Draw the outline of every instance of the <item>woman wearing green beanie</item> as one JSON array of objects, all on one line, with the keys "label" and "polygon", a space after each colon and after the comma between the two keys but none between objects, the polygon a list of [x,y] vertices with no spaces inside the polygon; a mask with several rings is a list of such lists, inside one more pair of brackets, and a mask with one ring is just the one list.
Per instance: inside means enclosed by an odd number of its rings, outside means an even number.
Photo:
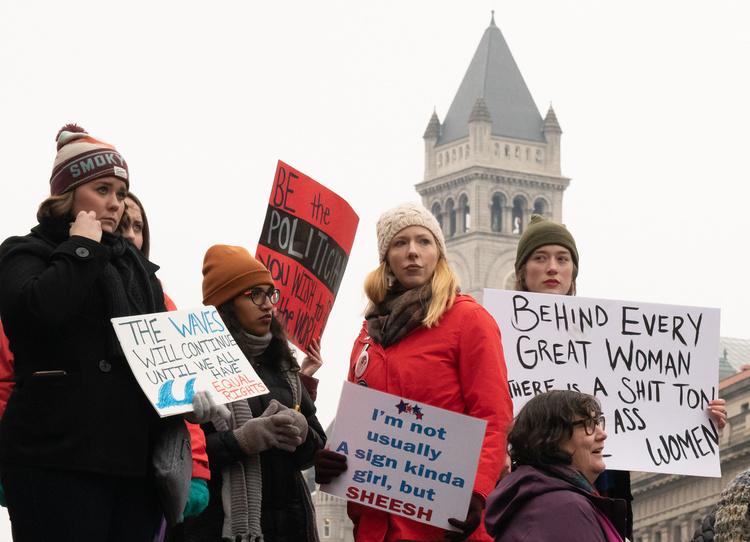
[{"label": "woman wearing green beanie", "polygon": [[[562,295],[576,295],[576,280],[579,268],[579,254],[574,238],[565,226],[546,219],[539,215],[534,214],[518,243],[515,265],[516,279],[516,290],[537,293],[548,293]],[[630,489],[630,473],[626,471],[605,470],[596,481],[596,488],[602,496],[625,499],[627,503],[627,537],[633,540],[632,525],[632,495]],[[726,400],[716,399],[709,402],[708,413],[720,429],[726,425]]]}]

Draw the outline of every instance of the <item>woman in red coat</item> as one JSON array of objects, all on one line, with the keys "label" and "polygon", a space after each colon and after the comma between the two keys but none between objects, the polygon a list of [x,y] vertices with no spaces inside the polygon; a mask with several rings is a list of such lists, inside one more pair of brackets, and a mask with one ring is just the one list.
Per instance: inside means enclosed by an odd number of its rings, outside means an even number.
[{"label": "woman in red coat", "polygon": [[[421,205],[406,203],[383,214],[377,224],[380,264],[365,280],[365,290],[369,302],[363,327],[353,346],[348,380],[371,388],[485,420],[487,427],[467,517],[450,521],[457,531],[448,531],[376,509],[350,503],[347,511],[355,526],[356,541],[435,540],[491,540],[481,523],[485,500],[498,479],[504,462],[507,430],[512,417],[512,407],[507,385],[507,377],[499,331],[493,318],[472,297],[458,293],[458,280],[447,262],[443,235],[437,220]],[[316,463],[317,481],[326,482],[346,469],[346,457],[326,449],[319,453]]]}]

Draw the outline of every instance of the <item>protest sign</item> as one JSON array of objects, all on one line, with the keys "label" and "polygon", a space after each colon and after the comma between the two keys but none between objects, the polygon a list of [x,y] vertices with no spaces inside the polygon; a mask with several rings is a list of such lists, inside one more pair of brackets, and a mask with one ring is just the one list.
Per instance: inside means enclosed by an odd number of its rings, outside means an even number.
[{"label": "protest sign", "polygon": [[138,383],[160,416],[164,417],[192,411],[192,399],[195,391],[207,391],[217,405],[268,393],[267,389],[237,345],[214,307],[207,306],[192,310],[184,310],[115,318],[111,320],[125,356]]},{"label": "protest sign", "polygon": [[329,448],[347,456],[347,471],[330,483],[321,486],[321,490],[354,502],[442,528],[451,529],[447,518],[465,519],[467,512],[486,426],[486,421],[413,401],[346,382],[342,391]]},{"label": "protest sign", "polygon": [[508,371],[509,389],[516,413],[534,395],[553,389],[571,389],[594,395],[601,402],[606,421],[605,457],[607,468],[719,477],[720,473],[718,429],[706,413],[707,403],[718,395],[719,323],[720,314],[718,309],[631,302],[487,289],[484,293],[484,305],[500,326]]},{"label": "protest sign", "polygon": [[281,295],[277,308],[277,316],[294,344],[305,351],[312,340],[321,337],[331,310],[347,264],[359,218],[346,201],[309,177],[279,160],[256,256],[269,270]]}]

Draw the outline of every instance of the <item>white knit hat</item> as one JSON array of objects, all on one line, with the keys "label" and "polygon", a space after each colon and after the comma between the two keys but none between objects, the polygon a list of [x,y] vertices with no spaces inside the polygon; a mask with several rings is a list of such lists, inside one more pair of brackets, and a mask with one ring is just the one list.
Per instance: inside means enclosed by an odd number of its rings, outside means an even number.
[{"label": "white knit hat", "polygon": [[411,226],[421,226],[427,228],[434,236],[441,254],[446,258],[446,249],[444,237],[439,223],[433,214],[420,204],[412,202],[406,202],[383,213],[378,220],[376,228],[380,261],[384,261],[391,241],[395,235],[405,228]]}]

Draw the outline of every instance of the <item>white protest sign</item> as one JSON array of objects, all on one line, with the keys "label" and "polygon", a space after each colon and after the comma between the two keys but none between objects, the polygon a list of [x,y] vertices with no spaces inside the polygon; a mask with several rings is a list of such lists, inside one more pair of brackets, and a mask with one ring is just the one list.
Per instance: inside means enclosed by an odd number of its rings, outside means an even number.
[{"label": "white protest sign", "polygon": [[268,393],[267,389],[239,348],[213,305],[202,308],[115,318],[111,320],[123,351],[138,383],[160,416],[164,417],[192,411],[192,398],[196,391],[207,391],[217,405]]},{"label": "white protest sign", "polygon": [[381,392],[351,383],[344,383],[329,448],[347,456],[347,471],[331,483],[320,486],[323,491],[357,503],[446,529],[453,529],[448,522],[449,518],[465,519],[467,512],[486,426],[486,421]]},{"label": "white protest sign", "polygon": [[620,301],[485,289],[484,304],[500,326],[508,373],[509,389],[516,413],[534,395],[552,389],[572,389],[594,395],[601,402],[606,421],[605,455],[607,468],[718,477],[720,473],[718,430],[706,413],[707,403],[718,395],[719,328],[720,311],[716,309]]}]

